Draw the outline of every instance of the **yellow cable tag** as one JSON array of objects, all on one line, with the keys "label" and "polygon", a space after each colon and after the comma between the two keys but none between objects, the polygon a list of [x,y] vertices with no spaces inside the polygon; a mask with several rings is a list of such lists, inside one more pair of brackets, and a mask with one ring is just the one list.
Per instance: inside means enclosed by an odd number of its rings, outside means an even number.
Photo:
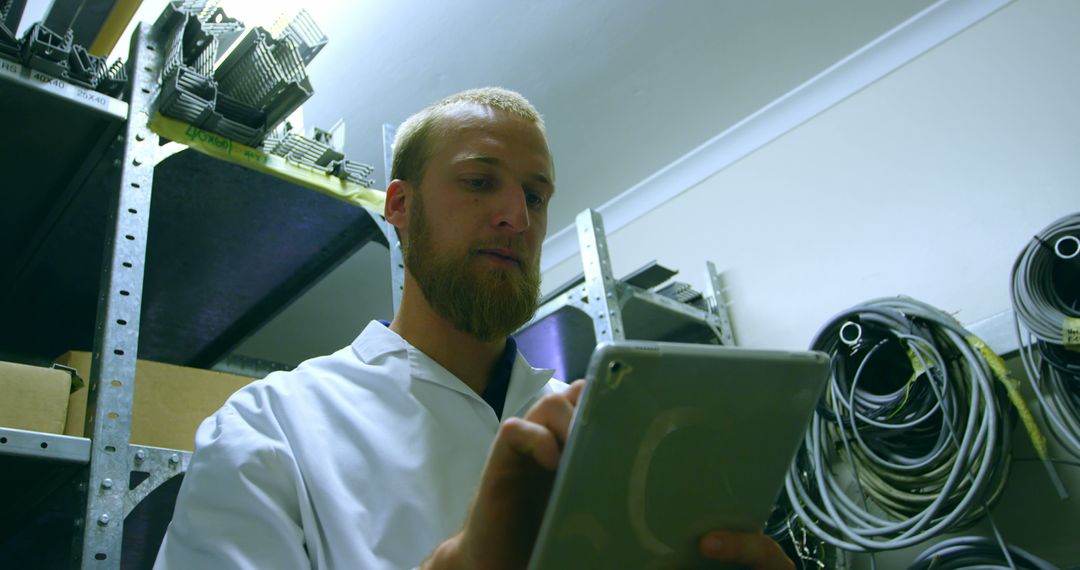
[{"label": "yellow cable tag", "polygon": [[1065,349],[1073,351],[1080,351],[1080,318],[1065,316],[1062,327],[1063,335],[1063,342]]},{"label": "yellow cable tag", "polygon": [[[909,382],[913,382],[918,377],[926,373],[927,369],[923,364],[923,360],[920,360],[914,352],[909,347],[906,352],[913,369],[913,374]],[[933,366],[933,361],[927,361],[927,365],[932,368]]]},{"label": "yellow cable tag", "polygon": [[1042,434],[1030,409],[1020,393],[1020,383],[1009,374],[1004,360],[994,352],[990,348],[983,340],[974,335],[969,335],[965,338],[971,346],[977,349],[981,353],[997,379],[1006,389],[1008,397],[1017,410],[1035,449],[1040,458],[1045,460],[1048,456],[1046,437]]}]

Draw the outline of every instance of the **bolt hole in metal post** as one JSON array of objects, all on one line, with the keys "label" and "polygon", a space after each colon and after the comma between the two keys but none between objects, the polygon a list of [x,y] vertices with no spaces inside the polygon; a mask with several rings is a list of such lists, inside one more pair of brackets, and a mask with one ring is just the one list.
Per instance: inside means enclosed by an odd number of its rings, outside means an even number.
[{"label": "bolt hole in metal post", "polygon": [[125,290],[122,290],[118,293],[122,296],[127,296],[131,293]]},{"label": "bolt hole in metal post", "polygon": [[129,262],[122,262],[122,266],[126,268],[131,268],[134,266]]},{"label": "bolt hole in metal post", "polygon": [[114,446],[106,446],[105,449],[105,451],[111,453],[115,453],[116,449],[116,447]]},{"label": "bolt hole in metal post", "polygon": [[41,441],[40,446],[43,449],[47,449],[48,447],[48,443],[46,442],[42,442]]},{"label": "bolt hole in metal post", "polygon": [[6,444],[7,442],[7,438],[5,437],[0,437],[0,444]]},{"label": "bolt hole in metal post", "polygon": [[119,414],[115,412],[109,412],[107,415],[108,419],[112,420],[116,420],[119,418]]}]

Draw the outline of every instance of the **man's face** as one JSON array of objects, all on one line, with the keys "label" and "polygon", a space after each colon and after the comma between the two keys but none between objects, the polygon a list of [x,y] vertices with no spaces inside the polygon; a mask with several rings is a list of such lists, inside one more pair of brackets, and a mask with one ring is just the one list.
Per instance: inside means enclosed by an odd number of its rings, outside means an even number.
[{"label": "man's face", "polygon": [[544,136],[536,125],[516,116],[477,105],[462,105],[445,111],[446,130],[435,138],[432,158],[428,162],[421,182],[412,189],[404,261],[433,309],[459,329],[487,342],[507,336],[532,317],[538,305],[540,249],[547,229],[547,206],[554,192],[552,163]]}]

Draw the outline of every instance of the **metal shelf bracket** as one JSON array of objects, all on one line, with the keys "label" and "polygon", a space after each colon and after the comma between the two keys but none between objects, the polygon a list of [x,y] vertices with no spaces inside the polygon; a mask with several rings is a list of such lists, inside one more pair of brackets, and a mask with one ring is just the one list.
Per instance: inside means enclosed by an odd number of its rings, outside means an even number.
[{"label": "metal shelf bracket", "polygon": [[577,215],[576,222],[581,253],[584,268],[587,312],[593,321],[597,343],[625,339],[625,334],[617,293],[616,280],[612,271],[602,219],[599,213],[591,209],[587,209]]}]

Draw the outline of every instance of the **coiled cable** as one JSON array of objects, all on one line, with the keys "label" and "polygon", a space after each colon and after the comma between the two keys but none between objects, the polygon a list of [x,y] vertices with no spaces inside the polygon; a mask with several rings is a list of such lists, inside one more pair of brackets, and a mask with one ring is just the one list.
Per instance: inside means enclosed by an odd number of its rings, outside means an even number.
[{"label": "coiled cable", "polygon": [[1080,221],[1080,212],[1056,220],[1036,235],[1019,255],[1013,267],[1011,292],[1014,311],[1026,329],[1040,341],[1063,345],[1066,318],[1080,318]]},{"label": "coiled cable", "polygon": [[989,349],[944,312],[908,297],[872,300],[835,316],[816,336],[810,348],[833,354],[831,382],[811,421],[802,446],[790,468],[785,485],[789,501],[801,524],[827,543],[851,551],[877,551],[904,548],[975,522],[1002,492],[1009,467],[1011,429],[1017,416],[1007,400],[1023,403],[1015,386],[1006,391],[1006,379],[994,373],[1001,363],[991,364]]},{"label": "coiled cable", "polygon": [[1016,546],[1008,545],[1008,559],[1003,552],[998,543],[988,538],[980,537],[958,537],[944,540],[932,546],[917,557],[907,570],[953,570],[970,568],[991,569],[1001,568],[1006,569],[1011,568],[1021,570],[1057,570],[1056,566]]},{"label": "coiled cable", "polygon": [[[1058,219],[1038,233],[1019,255],[1013,267],[1011,296],[1014,310],[1014,325],[1020,348],[1021,360],[1043,412],[1043,416],[1051,434],[1067,453],[1080,460],[1080,354],[1065,336],[1080,327],[1080,212]],[[1046,446],[1036,449],[1043,461],[1047,459]]]}]

